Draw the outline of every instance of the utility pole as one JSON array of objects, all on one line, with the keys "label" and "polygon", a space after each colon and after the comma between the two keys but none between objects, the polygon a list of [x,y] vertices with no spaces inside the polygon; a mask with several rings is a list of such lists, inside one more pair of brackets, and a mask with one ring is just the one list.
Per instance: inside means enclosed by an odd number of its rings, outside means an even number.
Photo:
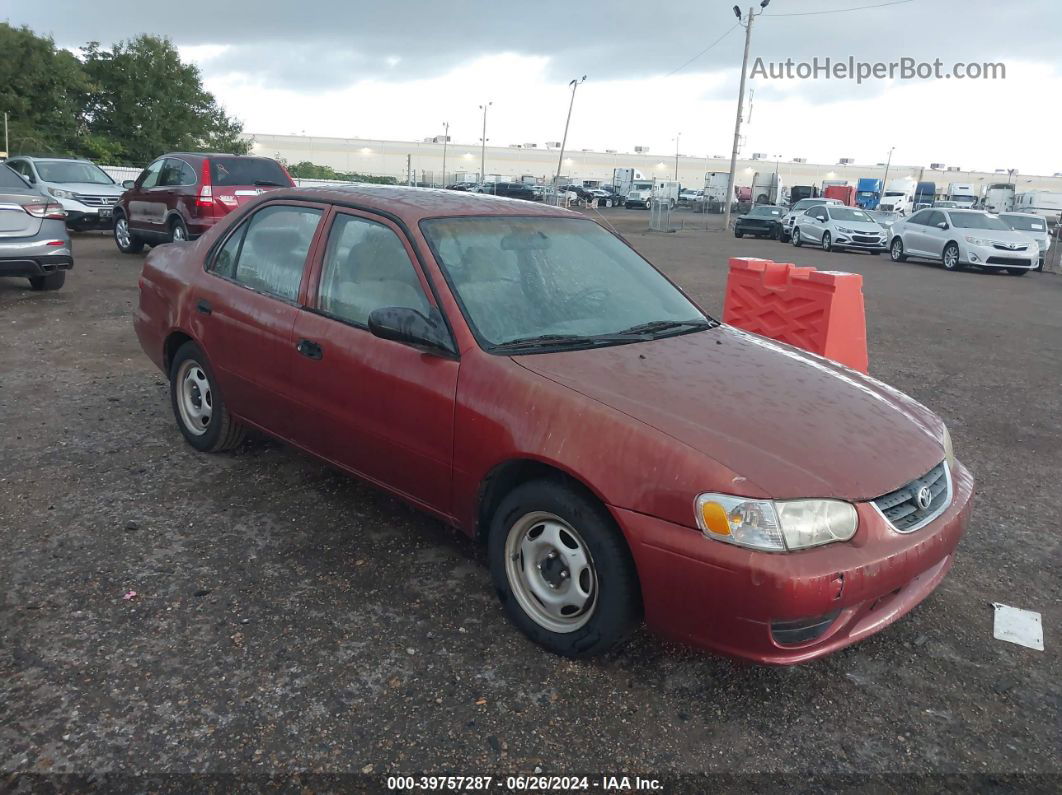
[{"label": "utility pole", "polygon": [[679,143],[682,132],[678,132],[675,139],[676,143],[675,161],[674,174],[674,179],[677,183],[678,179],[679,153]]},{"label": "utility pole", "polygon": [[449,122],[444,122],[443,152],[442,157],[442,182],[441,187],[446,188],[446,163],[448,139]]},{"label": "utility pole", "polygon": [[5,157],[10,156],[9,140],[8,135],[8,113],[6,110],[4,113],[4,138],[5,144],[4,149]]},{"label": "utility pole", "polygon": [[879,200],[878,202],[879,206],[884,196],[884,193],[887,188],[887,183],[888,175],[891,164],[891,160],[895,147],[890,147],[888,156],[881,189],[878,194]]},{"label": "utility pole", "polygon": [[750,7],[746,18],[742,18],[741,10],[736,4],[733,8],[734,12],[739,21],[746,29],[746,34],[741,72],[738,102],[736,115],[734,136],[727,193],[724,210],[724,229],[728,229],[731,216],[731,206],[733,202],[735,186],[737,156],[739,147],[745,89],[747,77],[747,68],[750,48],[752,27],[755,17],[762,13],[771,0],[761,0],[759,13],[757,14],[754,7]]},{"label": "utility pole", "polygon": [[489,107],[493,104],[491,100],[479,107],[483,112],[482,136],[481,141],[481,163],[480,182],[481,186],[486,184],[485,159],[485,146],[487,139],[486,134],[487,112]]},{"label": "utility pole", "polygon": [[570,123],[576,90],[586,79],[586,74],[580,78],[571,80],[569,84],[571,88],[571,97],[559,154],[557,170],[553,181],[554,195],[554,203],[559,204],[559,178],[563,163],[564,154],[566,146],[566,141]]}]

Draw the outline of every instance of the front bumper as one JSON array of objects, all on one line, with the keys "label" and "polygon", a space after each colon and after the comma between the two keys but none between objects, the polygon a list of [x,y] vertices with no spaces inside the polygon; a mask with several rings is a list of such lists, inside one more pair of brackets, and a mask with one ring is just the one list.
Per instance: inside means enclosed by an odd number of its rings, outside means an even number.
[{"label": "front bumper", "polygon": [[[953,473],[952,503],[935,521],[910,534],[897,533],[869,502],[857,504],[860,526],[853,540],[791,553],[766,553],[708,540],[698,531],[624,509],[612,509],[630,544],[641,582],[646,621],[650,629],[666,637],[733,657],[764,664],[795,664],[821,657],[876,633],[909,612],[933,591],[950,568],[956,548],[970,518],[973,476],[959,463]],[[779,637],[800,637],[788,627],[813,623],[817,618],[829,623],[821,634],[807,642],[779,642]]]},{"label": "front bumper", "polygon": [[963,241],[959,243],[960,253],[960,260],[963,264],[991,268],[1014,268],[1035,269],[1039,263],[1040,259],[1039,251],[1011,251],[998,249],[993,246],[980,246]]},{"label": "front bumper", "polygon": [[80,229],[94,228],[99,229],[110,229],[113,224],[113,209],[107,208],[66,209],[67,216],[65,220],[68,227],[74,227]]},{"label": "front bumper", "polygon": [[735,226],[735,232],[752,235],[763,235],[771,237],[777,237],[778,233],[779,225],[774,222],[767,224],[763,224],[757,223],[753,224],[737,222]]},{"label": "front bumper", "polygon": [[837,232],[833,242],[835,246],[856,250],[862,250],[878,252],[883,252],[887,250],[887,239],[884,233],[877,240],[870,240],[865,238],[872,238],[873,234],[856,233],[850,234]]}]

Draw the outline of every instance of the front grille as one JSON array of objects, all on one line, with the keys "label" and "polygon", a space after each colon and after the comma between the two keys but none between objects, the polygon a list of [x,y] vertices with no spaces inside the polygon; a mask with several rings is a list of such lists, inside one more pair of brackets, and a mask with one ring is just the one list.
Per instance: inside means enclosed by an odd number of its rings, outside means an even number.
[{"label": "front grille", "polygon": [[1009,251],[1024,251],[1028,249],[1028,246],[1020,244],[1014,245],[995,243],[994,242],[993,247],[998,250]]},{"label": "front grille", "polygon": [[74,194],[73,198],[77,201],[87,206],[100,207],[113,207],[118,203],[118,196],[103,196],[79,194]]},{"label": "front grille", "polygon": [[[950,476],[946,463],[942,461],[925,475],[896,490],[874,500],[873,504],[898,532],[905,533],[912,532],[924,526],[941,514],[951,501],[952,493]],[[930,496],[929,504],[924,508],[920,507],[917,498],[923,488],[928,488]]]},{"label": "front grille", "polygon": [[853,234],[852,239],[854,242],[865,243],[881,243],[882,241],[880,236],[854,235]]},{"label": "front grille", "polygon": [[992,256],[987,258],[987,264],[1000,265],[1021,266],[1028,267],[1030,264],[1030,260],[1026,258]]}]

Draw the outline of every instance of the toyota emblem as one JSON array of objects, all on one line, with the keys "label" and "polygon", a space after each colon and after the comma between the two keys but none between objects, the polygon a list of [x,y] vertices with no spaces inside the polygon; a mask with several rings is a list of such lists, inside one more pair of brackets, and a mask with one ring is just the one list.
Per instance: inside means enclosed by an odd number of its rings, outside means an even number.
[{"label": "toyota emblem", "polygon": [[927,486],[923,486],[918,491],[915,497],[916,502],[920,510],[924,510],[928,509],[932,501],[932,492]]}]

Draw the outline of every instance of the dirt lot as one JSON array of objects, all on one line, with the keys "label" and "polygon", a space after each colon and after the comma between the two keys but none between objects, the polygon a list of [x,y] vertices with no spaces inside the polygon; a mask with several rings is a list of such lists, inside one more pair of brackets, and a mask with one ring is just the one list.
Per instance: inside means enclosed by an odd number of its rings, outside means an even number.
[{"label": "dirt lot", "polygon": [[[1036,273],[1017,278],[784,246],[703,230],[704,217],[684,216],[691,227],[670,235],[646,233],[647,212],[613,210],[605,216],[716,315],[720,313],[729,255],[754,255],[864,274],[871,372],[931,406],[949,422],[957,452],[979,479],[974,518],[950,576],[927,602],[888,631],[824,660],[787,670],[749,667],[663,643],[646,633],[603,662],[573,663],[539,651],[507,624],[490,589],[482,549],[399,502],[274,442],[254,441],[232,455],[200,456],[182,441],[171,416],[164,379],[140,351],[130,324],[141,257],[121,256],[103,233],[76,237],[77,266],[60,293],[31,293],[25,280],[0,280],[0,548],[0,770],[55,772],[365,772],[377,785],[386,773],[681,773],[956,774],[1060,774],[1060,488],[1062,469],[1062,276]],[[1042,612],[1048,650],[1040,653],[992,639],[992,600]]]}]

